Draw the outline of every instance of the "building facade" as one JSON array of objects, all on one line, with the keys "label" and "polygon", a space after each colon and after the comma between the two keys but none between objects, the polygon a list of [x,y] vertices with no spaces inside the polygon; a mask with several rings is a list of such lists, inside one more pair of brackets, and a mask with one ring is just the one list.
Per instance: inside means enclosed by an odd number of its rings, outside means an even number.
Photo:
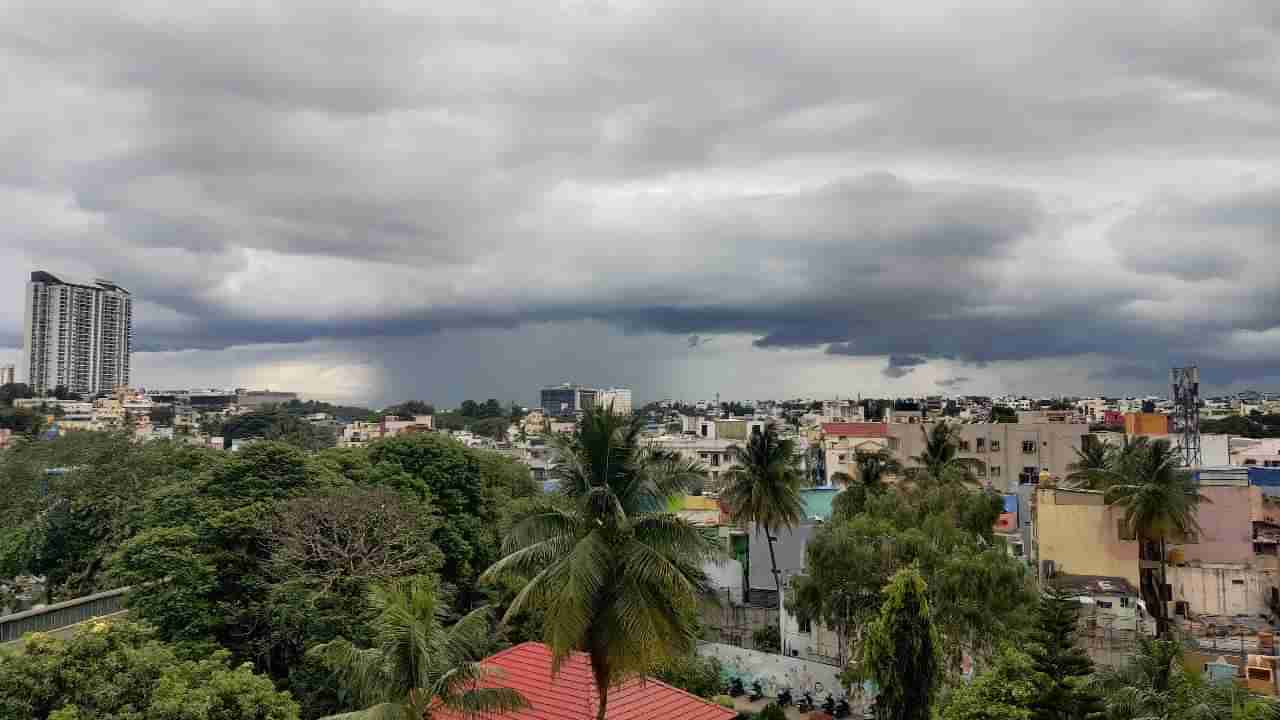
[{"label": "building facade", "polygon": [[[1036,485],[1045,471],[1054,479],[1065,478],[1069,471],[1069,465],[1077,459],[1076,451],[1081,449],[1089,430],[1085,423],[1060,421],[1057,416],[1038,413],[1021,413],[1019,423],[955,423],[959,443],[958,456],[970,460],[979,480],[997,490],[1012,490],[1021,485]],[[889,450],[898,461],[909,467],[914,464],[912,458],[923,452],[926,434],[933,423],[888,423],[886,429]]]},{"label": "building facade", "polygon": [[0,366],[0,386],[16,383],[16,366],[10,364]]},{"label": "building facade", "polygon": [[569,383],[543,388],[540,394],[540,405],[545,415],[550,418],[573,418],[587,408],[595,405],[599,390]]},{"label": "building facade", "polygon": [[612,408],[614,414],[631,415],[633,411],[632,394],[630,389],[622,388],[611,388],[598,391],[594,402],[601,408]]},{"label": "building facade", "polygon": [[23,378],[37,394],[44,394],[62,386],[72,392],[88,395],[109,392],[129,384],[132,335],[132,298],[128,291],[107,280],[96,280],[91,283],[68,282],[48,272],[32,272],[26,288],[24,319],[24,351],[21,371]]}]

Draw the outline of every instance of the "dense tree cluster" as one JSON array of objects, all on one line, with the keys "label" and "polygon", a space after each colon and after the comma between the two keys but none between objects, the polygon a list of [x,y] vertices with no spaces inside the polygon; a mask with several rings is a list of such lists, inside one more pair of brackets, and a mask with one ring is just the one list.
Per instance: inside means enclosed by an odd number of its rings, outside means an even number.
[{"label": "dense tree cluster", "polygon": [[84,720],[142,718],[149,720],[298,720],[300,708],[288,694],[277,691],[270,679],[243,665],[232,667],[227,651],[216,651],[197,659],[180,658],[171,645],[158,641],[150,629],[134,623],[93,623],[67,642],[36,634],[28,637],[22,653],[0,650],[0,718],[48,718],[52,720]]},{"label": "dense tree cluster", "polygon": [[1249,438],[1275,438],[1280,437],[1280,415],[1270,414],[1256,414],[1248,417],[1237,415],[1219,419],[1205,420],[1200,424],[1202,433],[1224,434]]},{"label": "dense tree cluster", "polygon": [[477,575],[496,559],[503,529],[536,489],[525,467],[493,453],[468,449],[438,434],[402,436],[358,449],[331,449],[309,453],[288,443],[264,441],[230,454],[172,442],[133,443],[122,434],[72,433],[54,440],[24,444],[0,454],[0,473],[6,492],[0,499],[0,577],[29,573],[47,575],[50,602],[122,585],[136,587],[129,599],[133,619],[146,622],[179,656],[199,658],[224,648],[235,663],[251,662],[301,703],[304,718],[343,709],[351,699],[335,686],[328,670],[305,651],[342,635],[359,642],[371,638],[370,586],[404,576],[434,575],[455,613],[489,599],[476,584]]}]

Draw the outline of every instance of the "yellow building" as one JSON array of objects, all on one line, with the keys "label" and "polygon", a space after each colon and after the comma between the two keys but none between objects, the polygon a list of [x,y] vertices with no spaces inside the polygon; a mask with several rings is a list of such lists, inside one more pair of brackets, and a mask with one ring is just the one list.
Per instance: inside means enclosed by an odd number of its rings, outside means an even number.
[{"label": "yellow building", "polygon": [[1034,551],[1043,571],[1047,560],[1053,562],[1053,572],[1060,574],[1118,577],[1128,580],[1133,587],[1140,587],[1139,543],[1121,536],[1122,511],[1104,504],[1102,492],[1042,487],[1036,493],[1034,532]]},{"label": "yellow building", "polygon": [[1152,435],[1159,436],[1168,435],[1171,431],[1169,416],[1156,413],[1126,413],[1124,417],[1125,433],[1130,436],[1141,435]]}]

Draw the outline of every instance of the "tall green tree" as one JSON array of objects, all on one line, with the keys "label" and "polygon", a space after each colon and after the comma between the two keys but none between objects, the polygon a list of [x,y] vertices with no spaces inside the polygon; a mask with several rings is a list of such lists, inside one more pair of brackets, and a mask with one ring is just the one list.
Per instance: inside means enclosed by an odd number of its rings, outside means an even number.
[{"label": "tall green tree", "polygon": [[934,696],[942,677],[942,669],[938,637],[933,625],[927,594],[927,586],[919,571],[912,567],[897,571],[885,591],[885,600],[880,609],[879,617],[870,627],[862,658],[861,674],[875,682],[879,692],[876,702],[878,720],[926,720],[930,719]]},{"label": "tall green tree", "polygon": [[730,446],[734,467],[726,473],[726,486],[721,496],[734,523],[753,524],[755,532],[764,531],[770,555],[771,570],[778,595],[782,597],[782,580],[777,565],[774,543],[779,532],[784,529],[791,530],[803,520],[803,505],[800,494],[803,478],[795,441],[779,435],[776,426],[771,423],[761,432],[752,436],[745,447]]},{"label": "tall green tree", "polygon": [[799,616],[819,620],[854,650],[884,602],[884,591],[894,572],[914,565],[926,580],[934,625],[939,632],[945,657],[956,665],[965,652],[981,660],[989,656],[1001,641],[1028,628],[1035,600],[1024,565],[1009,555],[1002,541],[992,535],[992,525],[1001,510],[999,495],[955,485],[917,487],[912,485],[893,487],[871,498],[862,512],[851,516],[837,514],[813,534],[806,545],[806,574],[795,581],[795,591],[786,605]]},{"label": "tall green tree", "polygon": [[343,637],[315,647],[310,652],[327,665],[351,692],[354,702],[366,708],[340,717],[376,720],[430,720],[434,708],[443,707],[470,715],[498,714],[528,706],[526,700],[514,690],[481,686],[494,673],[481,663],[490,650],[491,624],[489,610],[482,608],[465,616],[449,628],[443,624],[449,607],[441,601],[433,577],[418,576],[373,586],[370,603],[379,611],[374,623],[375,647],[359,648]]},{"label": "tall green tree", "polygon": [[1191,536],[1200,532],[1197,516],[1198,504],[1210,501],[1201,494],[1191,474],[1181,468],[1181,453],[1165,439],[1136,445],[1121,452],[1115,470],[1119,477],[1118,481],[1107,489],[1104,496],[1105,502],[1123,510],[1123,523],[1127,531],[1141,540],[1144,548],[1144,556],[1149,555],[1148,548],[1156,546],[1159,565],[1159,587],[1148,587],[1150,597],[1156,604],[1159,635],[1166,638],[1168,631],[1167,605],[1161,591],[1166,582],[1167,544],[1169,540]]},{"label": "tall green tree", "polygon": [[641,443],[644,418],[618,416],[603,409],[587,408],[575,434],[553,439],[561,461],[554,472],[568,501],[566,507],[548,507],[517,523],[503,545],[507,554],[485,573],[485,579],[518,578],[525,584],[506,611],[506,620],[536,608],[543,613],[543,638],[554,654],[556,667],[575,650],[589,653],[599,697],[597,718],[605,719],[610,688],[627,679],[650,671],[666,659],[691,652],[696,640],[696,614],[700,604],[713,598],[713,590],[701,566],[717,554],[715,541],[676,515],[660,511],[669,500],[703,477],[703,467]]},{"label": "tall green tree", "polygon": [[911,469],[910,475],[915,481],[937,484],[977,484],[977,477],[974,472],[974,460],[958,456],[960,430],[954,424],[943,421],[920,426],[924,439],[924,446],[919,454],[911,458],[917,464]]},{"label": "tall green tree", "polygon": [[1085,720],[1102,710],[1101,701],[1087,684],[1093,672],[1093,664],[1085,650],[1076,643],[1077,624],[1079,604],[1075,596],[1051,587],[1046,589],[1038,604],[1036,622],[1027,651],[1032,660],[1037,686],[1036,699],[1031,705],[1034,720]]}]

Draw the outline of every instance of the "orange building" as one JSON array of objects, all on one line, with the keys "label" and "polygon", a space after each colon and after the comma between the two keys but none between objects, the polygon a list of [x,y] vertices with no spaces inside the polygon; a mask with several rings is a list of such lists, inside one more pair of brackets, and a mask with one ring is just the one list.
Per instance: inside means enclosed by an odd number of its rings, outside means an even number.
[{"label": "orange building", "polygon": [[1171,431],[1170,416],[1156,413],[1127,413],[1124,417],[1125,434],[1132,436],[1136,435],[1159,436],[1168,435]]}]

